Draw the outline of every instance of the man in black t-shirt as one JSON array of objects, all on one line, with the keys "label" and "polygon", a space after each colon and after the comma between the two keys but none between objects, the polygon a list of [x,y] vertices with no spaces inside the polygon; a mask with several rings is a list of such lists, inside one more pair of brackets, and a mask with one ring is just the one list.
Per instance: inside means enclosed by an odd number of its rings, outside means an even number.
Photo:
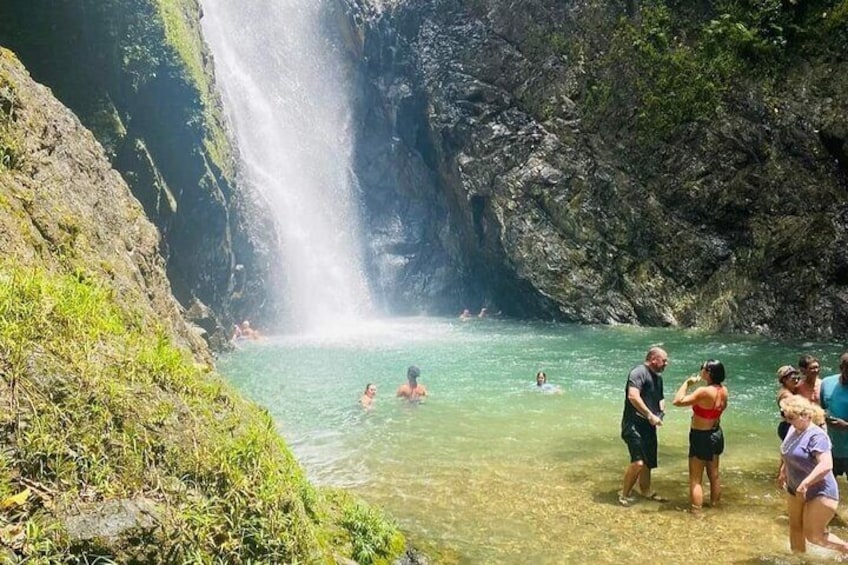
[{"label": "man in black t-shirt", "polygon": [[657,427],[661,426],[664,413],[664,401],[662,373],[668,362],[668,355],[661,347],[651,347],[647,352],[645,362],[633,368],[629,374],[625,390],[626,394],[621,425],[621,436],[629,448],[631,462],[625,472],[622,490],[619,494],[619,503],[624,506],[629,506],[634,502],[631,493],[637,481],[642,495],[648,499],[664,502],[664,498],[651,491],[651,469],[657,468]]}]

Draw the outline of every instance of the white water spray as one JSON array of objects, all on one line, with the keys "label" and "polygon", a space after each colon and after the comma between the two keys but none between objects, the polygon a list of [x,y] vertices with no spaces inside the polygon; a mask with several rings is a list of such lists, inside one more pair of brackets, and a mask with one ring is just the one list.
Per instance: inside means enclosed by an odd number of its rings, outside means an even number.
[{"label": "white water spray", "polygon": [[279,290],[286,299],[292,319],[286,324],[299,330],[319,330],[330,325],[353,322],[370,314],[371,302],[363,267],[354,179],[351,172],[352,142],[349,90],[340,56],[321,32],[322,0],[203,0],[203,31],[215,58],[217,79],[240,151],[244,179],[261,191],[277,221],[286,280],[279,282]]}]

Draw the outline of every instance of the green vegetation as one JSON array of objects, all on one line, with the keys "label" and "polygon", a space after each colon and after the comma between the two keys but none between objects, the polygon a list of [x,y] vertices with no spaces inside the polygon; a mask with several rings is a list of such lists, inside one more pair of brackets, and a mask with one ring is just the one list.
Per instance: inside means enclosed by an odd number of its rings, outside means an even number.
[{"label": "green vegetation", "polygon": [[386,522],[383,516],[373,508],[347,501],[343,506],[342,523],[351,534],[353,547],[352,555],[358,563],[371,563],[378,564],[389,563],[389,558],[400,553],[404,548],[404,540],[399,534],[396,528]]},{"label": "green vegetation", "polygon": [[[656,0],[643,3],[639,20],[621,19],[612,34],[612,42],[587,87],[586,97],[588,117],[596,122],[633,122],[643,142],[666,139],[684,124],[710,121],[719,113],[738,85],[753,77],[766,82],[780,78],[786,67],[797,57],[827,57],[844,53],[848,42],[848,4],[847,0],[802,2],[775,0],[720,1],[712,4],[707,13],[691,13],[692,7],[679,2]],[[637,109],[634,116],[626,113],[634,104]]]},{"label": "green vegetation", "polygon": [[202,107],[202,119],[204,131],[204,144],[213,162],[232,180],[234,174],[232,150],[223,125],[221,109],[212,79],[213,71],[205,62],[209,60],[202,37],[199,19],[200,9],[196,0],[157,0],[167,42],[173,48],[180,65],[184,66],[189,80],[198,91]]},{"label": "green vegetation", "polygon": [[163,73],[172,73],[195,102],[185,101],[186,109],[194,114],[183,117],[189,125],[198,129],[210,159],[232,181],[234,173],[232,150],[223,125],[222,111],[212,81],[212,70],[207,66],[199,19],[200,8],[196,0],[107,0],[93,5],[90,9],[102,22],[101,27],[105,30],[115,28],[123,31],[115,36],[109,35],[103,38],[104,43],[117,41],[120,68],[129,78],[133,89],[139,92]]},{"label": "green vegetation", "polygon": [[[177,146],[203,145],[203,156],[233,184],[234,180],[234,157],[225,128],[220,100],[214,88],[211,60],[202,41],[199,0],[82,0],[60,6],[47,0],[8,0],[0,10],[0,37],[17,51],[32,73],[51,86],[59,99],[73,110],[113,156],[121,151],[121,142],[130,127],[130,135],[140,137],[153,144],[158,135],[171,138]],[[170,103],[157,105],[159,122],[138,117],[154,107],[140,101],[157,97],[168,98]],[[154,154],[173,150],[172,145],[164,144]]]},{"label": "green vegetation", "polygon": [[[0,536],[14,554],[5,557],[30,563],[91,562],[96,556],[118,562],[226,563],[264,562],[268,563],[333,562],[336,555],[350,555],[361,563],[386,563],[404,549],[404,538],[391,522],[345,493],[320,491],[311,486],[278,435],[269,414],[240,399],[220,379],[195,365],[190,355],[172,345],[168,336],[141,312],[122,309],[115,302],[111,291],[83,272],[58,275],[1,262],[0,275],[0,433]],[[149,500],[157,509],[158,528],[134,528],[114,539],[72,539],[63,518],[111,500]]]}]

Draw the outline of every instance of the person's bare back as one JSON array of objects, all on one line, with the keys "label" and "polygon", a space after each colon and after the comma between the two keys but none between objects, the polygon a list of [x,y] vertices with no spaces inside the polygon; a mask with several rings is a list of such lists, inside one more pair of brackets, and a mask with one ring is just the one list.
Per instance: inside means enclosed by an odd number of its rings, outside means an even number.
[{"label": "person's bare back", "polygon": [[397,390],[396,397],[403,398],[411,402],[420,402],[423,398],[427,396],[427,391],[425,387],[417,383],[417,379],[420,375],[420,370],[415,366],[409,366],[407,374],[408,382],[400,386]]}]

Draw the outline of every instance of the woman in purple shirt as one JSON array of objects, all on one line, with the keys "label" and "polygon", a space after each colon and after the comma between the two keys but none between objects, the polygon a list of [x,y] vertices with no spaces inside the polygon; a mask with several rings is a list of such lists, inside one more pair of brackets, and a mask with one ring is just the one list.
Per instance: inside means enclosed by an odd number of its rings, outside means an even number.
[{"label": "woman in purple shirt", "polygon": [[793,552],[805,552],[807,539],[812,543],[848,554],[848,544],[827,531],[827,525],[835,515],[839,497],[837,484],[832,472],[831,442],[827,434],[820,426],[824,423],[824,412],[819,406],[798,395],[792,395],[780,403],[786,419],[791,426],[781,446],[782,462],[779,473],[778,482],[786,489],[790,531],[790,545]]}]

